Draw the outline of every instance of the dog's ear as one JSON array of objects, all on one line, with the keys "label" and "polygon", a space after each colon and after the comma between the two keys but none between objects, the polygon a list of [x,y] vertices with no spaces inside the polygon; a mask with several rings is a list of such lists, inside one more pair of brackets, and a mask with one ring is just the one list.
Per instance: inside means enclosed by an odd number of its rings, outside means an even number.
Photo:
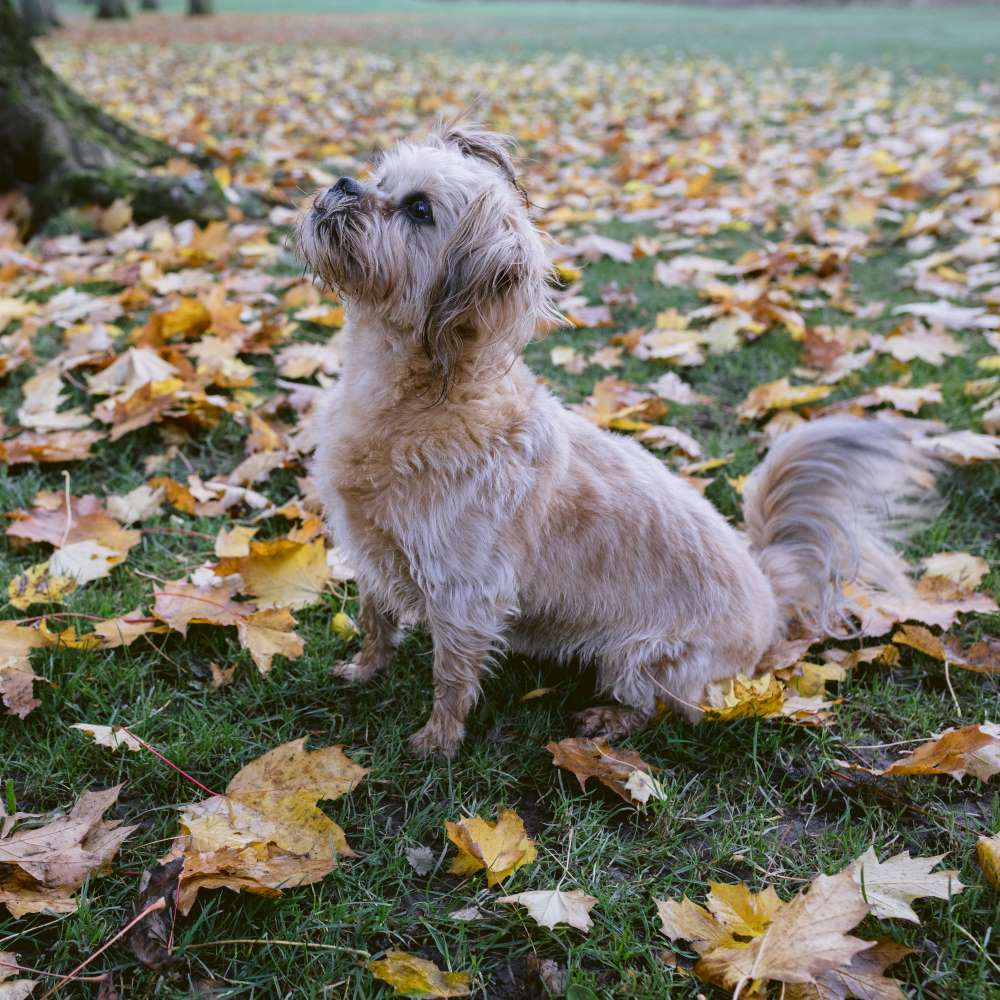
[{"label": "dog's ear", "polygon": [[423,348],[446,389],[467,337],[476,336],[485,344],[506,341],[515,351],[531,338],[540,315],[552,314],[546,281],[548,262],[540,239],[526,218],[519,217],[496,191],[488,188],[471,203],[442,252],[437,278],[431,289],[421,337]]},{"label": "dog's ear", "polygon": [[443,125],[438,134],[444,143],[456,146],[464,155],[480,159],[496,167],[516,189],[520,190],[517,180],[511,153],[515,143],[511,137],[483,129],[477,125],[452,123]]}]

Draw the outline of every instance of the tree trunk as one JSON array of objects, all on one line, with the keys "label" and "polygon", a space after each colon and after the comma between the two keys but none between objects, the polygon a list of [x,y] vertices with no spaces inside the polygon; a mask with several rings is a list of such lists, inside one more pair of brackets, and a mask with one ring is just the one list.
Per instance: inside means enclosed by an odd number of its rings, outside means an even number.
[{"label": "tree trunk", "polygon": [[98,0],[96,12],[95,16],[99,19],[124,19],[130,16],[126,0]]},{"label": "tree trunk", "polygon": [[214,4],[213,0],[188,0],[188,12],[189,16],[199,16],[210,15],[214,13]]},{"label": "tree trunk", "polygon": [[56,14],[54,0],[21,0],[21,14],[25,30],[29,37],[35,37],[45,34],[52,29],[61,26]]},{"label": "tree trunk", "polygon": [[225,197],[210,175],[199,173],[182,177],[149,175],[148,169],[179,155],[171,146],[138,133],[80,97],[39,59],[11,0],[0,0],[0,192],[19,190],[26,194],[32,206],[34,227],[73,203],[87,202],[108,204],[120,196],[131,200],[135,217],[141,221],[160,216],[201,219],[225,217]]}]

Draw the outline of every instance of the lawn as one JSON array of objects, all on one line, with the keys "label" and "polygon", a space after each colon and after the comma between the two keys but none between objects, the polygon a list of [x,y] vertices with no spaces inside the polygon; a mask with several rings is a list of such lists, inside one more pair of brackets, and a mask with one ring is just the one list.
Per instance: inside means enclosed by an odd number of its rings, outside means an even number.
[{"label": "lawn", "polygon": [[[127,221],[79,211],[57,220],[27,250],[47,271],[4,263],[0,295],[45,306],[68,286],[89,297],[82,322],[99,323],[99,304],[119,304],[113,350],[183,297],[243,304],[225,336],[249,337],[266,318],[274,348],[240,352],[249,386],[201,375],[209,403],[95,445],[93,457],[69,463],[11,465],[0,471],[2,513],[29,508],[39,490],[118,496],[159,475],[184,483],[226,476],[245,458],[252,411],[280,435],[289,461],[251,485],[275,506],[303,494],[289,396],[329,376],[281,374],[278,352],[290,343],[326,344],[331,300],[307,315],[309,285],[284,243],[301,193],[362,168],[371,150],[476,99],[481,115],[523,142],[522,177],[546,230],[567,247],[590,231],[641,248],[634,260],[566,253],[561,293],[585,325],[557,330],[529,348],[528,362],[568,404],[579,404],[609,375],[642,388],[672,369],[712,403],[668,403],[664,422],[693,435],[706,458],[733,456],[708,476],[707,496],[738,523],[740,479],[761,460],[767,418],[741,419],[736,409],[757,386],[783,377],[815,385],[816,328],[861,330],[847,352],[900,328],[896,306],[944,298],[987,319],[939,333],[958,346],[937,360],[903,361],[884,350],[833,385],[826,406],[886,385],[941,389],[918,415],[979,433],[994,382],[968,392],[967,382],[993,377],[998,256],[1000,125],[987,61],[1000,29],[982,10],[718,10],[589,5],[364,4],[368,47],[152,46],[93,41],[82,21],[43,46],[51,66],[123,119],[175,142],[199,142],[223,156],[232,190],[252,189],[280,204],[265,219],[231,220],[192,252],[189,231],[151,227],[136,236]],[[175,972],[154,973],[117,944],[94,962],[124,997],[389,997],[363,964],[394,947],[473,974],[474,995],[499,1000],[544,997],[543,961],[565,969],[568,999],[726,996],[690,973],[694,951],[661,935],[653,899],[704,899],[711,881],[775,887],[784,900],[873,847],[879,856],[943,854],[968,888],[951,899],[918,901],[919,925],[867,918],[856,933],[868,940],[889,935],[914,951],[889,971],[914,998],[997,997],[1000,899],[975,862],[976,837],[1000,833],[999,780],[871,776],[848,765],[880,769],[944,728],[996,720],[999,675],[956,669],[903,645],[896,666],[863,662],[828,689],[832,717],[824,727],[756,717],[691,726],[670,717],[622,744],[656,767],[664,796],[639,809],[554,767],[544,744],[573,735],[572,713],[597,701],[591,673],[509,658],[489,681],[455,760],[414,760],[405,743],[430,709],[430,643],[420,630],[405,640],[396,667],[364,688],[348,687],[329,672],[359,644],[330,630],[336,613],[357,614],[354,585],[339,583],[294,615],[305,653],[260,675],[231,629],[194,624],[187,634],[153,633],[119,650],[47,648],[32,652],[37,709],[0,721],[0,759],[7,812],[68,808],[86,789],[125,784],[114,815],[138,827],[104,876],[86,882],[75,913],[0,918],[0,950],[17,952],[23,965],[64,974],[114,935],[130,918],[141,873],[165,853],[177,830],[177,809],[205,794],[151,752],[112,753],[68,727],[75,722],[125,725],[204,786],[221,791],[240,768],[281,743],[306,736],[314,748],[336,743],[371,772],[356,790],[326,807],[357,853],[320,882],[272,898],[207,890],[174,929]],[[4,607],[6,620],[57,612],[53,629],[151,608],[154,588],[212,562],[219,529],[255,524],[262,539],[284,537],[290,522],[237,505],[225,516],[203,516],[170,505],[139,524],[143,540],[111,575],[80,587],[62,606]],[[538,861],[507,879],[503,889],[579,888],[597,898],[591,932],[541,928],[476,876],[452,876],[444,822],[470,814],[494,819],[498,805],[517,810],[538,847]],[[953,549],[989,560],[980,592],[1000,599],[1000,464],[949,465],[941,480],[945,512],[910,545],[909,561]],[[709,304],[723,317],[759,315],[766,296],[731,302],[753,280],[803,321],[742,321],[696,364],[669,366],[613,342],[617,334],[710,327]],[[0,379],[0,422],[16,431],[27,379],[66,348],[63,327],[40,325],[29,360]],[[743,263],[756,252],[769,261],[711,288],[696,274],[664,283],[656,269],[685,254]],[[4,582],[47,557],[49,547],[6,543],[0,553]],[[949,631],[963,643],[996,635],[1000,615],[966,615]],[[68,405],[95,406],[81,368],[63,379]],[[978,241],[978,258],[952,256],[914,277],[913,262]],[[811,659],[889,641],[868,637],[813,647]],[[434,855],[431,871],[418,876],[404,851],[425,845]],[[183,334],[161,350],[180,364],[199,338]],[[419,52],[394,28],[404,16],[419,24]],[[212,666],[236,668],[232,683],[215,689]],[[573,347],[583,370],[566,368],[554,347]],[[94,996],[94,984],[66,983],[62,996]],[[464,923],[449,914],[476,904],[481,917]],[[164,31],[146,18],[126,31]],[[659,451],[676,468],[692,457]],[[595,324],[606,298],[612,325]],[[445,21],[448,49],[432,41]]]}]

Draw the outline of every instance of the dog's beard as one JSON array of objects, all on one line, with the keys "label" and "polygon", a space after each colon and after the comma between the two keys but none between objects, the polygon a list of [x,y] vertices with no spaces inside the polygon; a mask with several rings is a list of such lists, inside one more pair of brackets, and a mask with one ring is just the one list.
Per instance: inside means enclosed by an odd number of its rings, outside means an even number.
[{"label": "dog's beard", "polygon": [[327,205],[320,198],[301,219],[296,234],[296,243],[310,270],[325,284],[341,294],[352,298],[363,299],[375,293],[377,269],[371,257],[370,220],[355,204],[335,203]]}]

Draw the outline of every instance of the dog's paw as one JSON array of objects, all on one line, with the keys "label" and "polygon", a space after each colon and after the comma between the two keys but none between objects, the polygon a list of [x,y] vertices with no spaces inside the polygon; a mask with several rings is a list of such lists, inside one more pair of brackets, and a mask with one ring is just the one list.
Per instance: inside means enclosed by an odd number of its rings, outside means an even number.
[{"label": "dog's paw", "polygon": [[409,745],[412,752],[419,757],[427,757],[438,752],[449,759],[453,758],[461,745],[464,735],[464,728],[444,727],[439,724],[432,718],[428,723],[409,738]]},{"label": "dog's paw", "polygon": [[612,741],[629,735],[643,728],[648,718],[644,713],[621,706],[602,706],[584,710],[574,716],[577,736],[596,738]]},{"label": "dog's paw", "polygon": [[358,653],[350,660],[335,664],[331,672],[337,677],[351,683],[363,683],[371,679],[379,670],[381,665],[364,658],[362,654]]}]

